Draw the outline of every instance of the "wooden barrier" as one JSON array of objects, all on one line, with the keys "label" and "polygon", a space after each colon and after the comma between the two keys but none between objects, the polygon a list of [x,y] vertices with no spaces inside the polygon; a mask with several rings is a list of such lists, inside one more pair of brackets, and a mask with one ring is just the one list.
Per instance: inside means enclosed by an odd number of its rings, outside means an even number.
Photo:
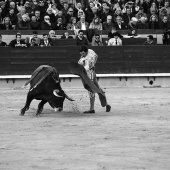
[{"label": "wooden barrier", "polygon": [[[169,46],[139,46],[114,46],[110,47],[106,46],[100,47],[89,47],[95,50],[99,57],[96,67],[96,72],[99,74],[122,74],[127,73],[125,74],[144,73],[170,73],[170,62],[169,58],[170,54],[170,50]],[[1,47],[0,49],[1,53],[0,58],[0,75],[29,75],[39,66],[44,64],[49,65],[56,67],[60,74],[70,74],[68,67],[71,60],[78,62],[80,56],[77,46],[61,46],[59,47],[42,47],[44,48],[39,47],[19,48]]]}]

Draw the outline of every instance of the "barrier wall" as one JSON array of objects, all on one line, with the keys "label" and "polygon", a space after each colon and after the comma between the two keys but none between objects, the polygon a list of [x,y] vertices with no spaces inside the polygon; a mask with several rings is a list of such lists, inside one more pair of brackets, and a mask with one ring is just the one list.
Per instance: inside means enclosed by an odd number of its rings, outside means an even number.
[{"label": "barrier wall", "polygon": [[[149,73],[170,73],[170,50],[169,46],[139,46],[123,46],[109,47],[105,46],[101,47],[89,47],[94,49],[99,56],[98,61],[96,67],[96,72],[99,74],[114,74],[118,73],[122,74]],[[78,61],[80,55],[78,52],[78,46],[64,46],[59,47],[42,47],[44,48],[38,47],[20,48],[0,47],[0,75],[30,75],[38,66],[43,65],[50,65],[56,67],[60,74],[70,74],[68,68],[70,61],[75,60],[73,61]]]}]

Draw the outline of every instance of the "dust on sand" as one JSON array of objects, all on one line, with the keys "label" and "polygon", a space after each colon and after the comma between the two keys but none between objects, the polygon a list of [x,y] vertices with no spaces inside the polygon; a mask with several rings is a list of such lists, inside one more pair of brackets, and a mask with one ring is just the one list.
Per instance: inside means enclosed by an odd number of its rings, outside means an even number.
[{"label": "dust on sand", "polygon": [[108,100],[112,107],[111,113],[106,113],[104,108],[101,107],[97,95],[95,107],[96,113],[89,115],[84,115],[82,112],[88,109],[89,105],[88,95],[86,91],[82,89],[67,89],[65,90],[69,96],[76,100],[75,102],[65,101],[64,106],[64,111],[55,113],[50,106],[46,103],[41,117],[35,117],[38,101],[34,100],[31,104],[30,108],[25,114],[25,116],[19,116],[20,108],[24,107],[27,91],[23,89],[0,89],[0,170],[90,170],[116,170],[120,169],[131,170],[143,169],[156,170],[170,170],[170,88],[110,88],[106,90]]}]

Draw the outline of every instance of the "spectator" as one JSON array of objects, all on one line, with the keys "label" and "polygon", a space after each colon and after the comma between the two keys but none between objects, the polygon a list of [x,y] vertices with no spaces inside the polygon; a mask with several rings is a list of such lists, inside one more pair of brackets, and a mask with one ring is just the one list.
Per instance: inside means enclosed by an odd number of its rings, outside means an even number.
[{"label": "spectator", "polygon": [[169,21],[168,13],[167,15],[167,10],[164,8],[161,10],[160,9],[159,16],[159,21],[162,21],[165,15],[166,16],[167,16]]},{"label": "spectator", "polygon": [[66,19],[66,23],[68,24],[71,18],[74,17],[74,12],[73,8],[70,7],[68,10],[68,11],[65,17]]},{"label": "spectator", "polygon": [[150,13],[153,11],[155,11],[155,14],[158,14],[159,11],[157,7],[156,2],[152,2],[150,9]]},{"label": "spectator", "polygon": [[[135,16],[138,20],[139,21],[140,21],[142,17],[146,18],[147,21],[147,16],[144,12],[143,7],[141,7],[140,6],[139,11]],[[149,11],[149,13],[150,13],[150,12]]]},{"label": "spectator", "polygon": [[162,10],[166,10],[168,18],[169,18],[170,14],[170,10],[169,1],[165,0],[164,5],[165,6],[161,8],[160,12],[161,14]]},{"label": "spectator", "polygon": [[3,18],[2,8],[0,6],[0,24],[2,23],[4,16]]},{"label": "spectator", "polygon": [[24,8],[25,9],[24,3],[23,0],[18,1],[20,2],[16,2],[17,4],[17,9],[19,12]]},{"label": "spectator", "polygon": [[50,17],[50,22],[52,23],[56,22],[56,18],[54,14],[52,12],[52,8],[48,8],[46,13],[44,14],[47,15]]},{"label": "spectator", "polygon": [[33,31],[33,36],[29,38],[29,43],[31,43],[31,39],[34,38],[36,40],[36,44],[40,45],[38,44],[40,44],[40,40],[41,40],[38,36],[38,32],[37,31]]},{"label": "spectator", "polygon": [[63,9],[61,10],[64,16],[65,14],[65,17],[67,13],[69,8],[68,2],[64,2],[63,5]]},{"label": "spectator", "polygon": [[122,18],[123,14],[122,15],[122,11],[120,7],[119,7],[117,8],[116,9],[116,10],[114,14],[113,15],[113,23],[116,22],[117,22],[117,18],[118,16]]},{"label": "spectator", "polygon": [[56,37],[55,32],[56,31],[52,30],[50,31],[49,32],[49,37],[50,39],[51,37],[52,41],[56,41],[54,40],[57,39],[57,35]]},{"label": "spectator", "polygon": [[66,27],[66,20],[65,16],[64,16],[62,11],[58,11],[58,13],[56,17],[56,22],[58,18],[62,18],[62,22],[64,27]]},{"label": "spectator", "polygon": [[9,44],[9,46],[14,47],[27,47],[27,45],[24,40],[21,39],[21,34],[19,33],[16,34],[16,39],[12,40]]},{"label": "spectator", "polygon": [[18,24],[18,29],[21,30],[31,30],[30,24],[28,20],[28,16],[29,15],[25,14],[23,16],[22,14],[22,19]]},{"label": "spectator", "polygon": [[34,38],[32,38],[30,44],[29,42],[29,46],[34,47],[39,45],[36,43],[36,39]]},{"label": "spectator", "polygon": [[33,11],[33,9],[31,8],[29,0],[26,0],[25,3],[24,7],[25,5],[25,13],[30,15]]},{"label": "spectator", "polygon": [[42,16],[41,18],[41,14],[39,10],[35,10],[35,14],[34,12],[36,19],[36,21],[40,23],[43,21]]},{"label": "spectator", "polygon": [[50,17],[47,15],[44,16],[44,21],[41,22],[41,30],[50,30],[54,29],[54,23],[53,25],[50,21]]},{"label": "spectator", "polygon": [[65,30],[65,27],[63,23],[62,18],[57,18],[57,21],[54,26],[54,30]]},{"label": "spectator", "polygon": [[156,45],[156,44],[153,39],[153,36],[152,35],[148,35],[147,37],[147,41],[144,42],[144,45]]},{"label": "spectator", "polygon": [[6,15],[9,17],[12,24],[13,29],[17,28],[16,27],[17,21],[18,23],[18,19],[15,13],[14,14],[14,10],[12,7],[9,11],[9,15]]},{"label": "spectator", "polygon": [[99,17],[97,15],[96,18],[95,16],[93,20],[90,24],[89,29],[93,29],[102,30],[102,24]]},{"label": "spectator", "polygon": [[[102,5],[101,18],[102,23],[106,21],[108,16],[112,16],[112,13],[109,6],[107,2],[103,2]],[[111,19],[112,19],[112,18],[111,17]],[[111,21],[112,23],[112,20]],[[103,30],[104,30],[104,29],[103,28]]]},{"label": "spectator", "polygon": [[108,46],[122,46],[122,41],[120,37],[119,38],[119,34],[115,33],[114,36],[114,38],[109,39],[108,44]]},{"label": "spectator", "polygon": [[5,17],[2,22],[2,24],[0,24],[0,30],[12,30],[16,28],[14,26],[13,28],[9,17]]},{"label": "spectator", "polygon": [[81,16],[84,16],[85,18],[85,14],[83,10],[79,10],[77,16],[77,20],[80,21]]},{"label": "spectator", "polygon": [[88,41],[87,38],[84,37],[84,33],[83,30],[79,30],[78,33],[77,37],[76,35],[77,44],[78,46],[87,45],[88,45]]},{"label": "spectator", "polygon": [[129,31],[127,36],[125,35],[124,34],[124,38],[141,38],[141,36],[139,34],[138,36],[137,29],[132,29],[130,30]]},{"label": "spectator", "polygon": [[72,17],[70,20],[70,21],[67,25],[66,29],[69,30],[77,31],[76,30],[78,29],[77,24],[77,22],[76,17]]},{"label": "spectator", "polygon": [[133,18],[134,16],[131,12],[130,8],[127,8],[126,11],[126,13],[123,13],[123,17],[122,20],[124,21],[125,25],[128,25],[131,20],[132,16]]},{"label": "spectator", "polygon": [[112,27],[111,31],[109,32],[108,33],[108,38],[111,39],[109,38],[114,38],[115,33],[120,35],[118,36],[121,38],[123,38],[123,36],[118,32],[117,31],[115,27]]},{"label": "spectator", "polygon": [[159,25],[160,29],[165,30],[169,30],[170,28],[170,22],[168,21],[168,17],[166,16],[164,16],[162,21],[161,21]]},{"label": "spectator", "polygon": [[69,35],[69,32],[67,31],[65,31],[61,37],[61,39],[73,39],[73,37]]},{"label": "spectator", "polygon": [[7,46],[7,44],[6,43],[2,41],[2,35],[0,33],[0,46]]},{"label": "spectator", "polygon": [[44,16],[46,12],[47,7],[46,9],[45,4],[43,0],[40,0],[37,7],[35,9],[36,12],[37,10],[40,11],[41,16]]},{"label": "spectator", "polygon": [[18,12],[17,7],[14,1],[10,1],[9,4],[9,8],[7,9],[13,9],[14,11],[15,16]]},{"label": "spectator", "polygon": [[141,17],[139,22],[138,23],[138,29],[148,29],[149,27],[147,21],[146,23],[147,19],[148,18],[142,17]]},{"label": "spectator", "polygon": [[95,46],[103,46],[103,44],[99,34],[95,34],[92,39],[92,44],[90,45]]},{"label": "spectator", "polygon": [[43,34],[43,40],[41,40],[40,45],[41,47],[48,46],[53,46],[53,44],[52,39],[48,37],[48,34]]},{"label": "spectator", "polygon": [[162,42],[163,40],[163,45],[169,45],[170,39],[170,31],[168,30],[164,30],[163,33]]},{"label": "spectator", "polygon": [[23,8],[20,8],[20,12],[17,14],[18,22],[22,21],[22,15],[26,14],[25,13],[25,7],[21,7]]},{"label": "spectator", "polygon": [[86,30],[90,27],[89,26],[88,22],[85,21],[85,16],[81,16],[80,21],[77,22],[77,25],[78,29],[82,30]]},{"label": "spectator", "polygon": [[118,30],[123,30],[127,29],[127,24],[126,26],[122,20],[122,17],[121,16],[117,16],[116,19],[116,23],[113,24],[117,31]]},{"label": "spectator", "polygon": [[128,29],[132,30],[133,29],[138,29],[138,19],[134,17],[132,17],[131,20],[128,25]]},{"label": "spectator", "polygon": [[52,11],[56,17],[56,15],[57,15],[59,11],[56,6],[56,4],[52,4],[51,9],[52,7]]},{"label": "spectator", "polygon": [[30,28],[33,30],[40,30],[40,23],[36,21],[36,19],[35,15],[32,15],[30,23]]},{"label": "spectator", "polygon": [[102,28],[103,26],[103,30],[109,30],[110,31],[112,29],[113,25],[112,20],[112,16],[110,15],[107,16],[107,21],[103,23]]},{"label": "spectator", "polygon": [[145,14],[149,14],[150,12],[151,4],[151,0],[145,0],[142,5],[142,6],[144,10],[144,12]]},{"label": "spectator", "polygon": [[148,26],[149,26],[149,29],[159,29],[159,24],[157,15],[152,15],[150,18]]}]

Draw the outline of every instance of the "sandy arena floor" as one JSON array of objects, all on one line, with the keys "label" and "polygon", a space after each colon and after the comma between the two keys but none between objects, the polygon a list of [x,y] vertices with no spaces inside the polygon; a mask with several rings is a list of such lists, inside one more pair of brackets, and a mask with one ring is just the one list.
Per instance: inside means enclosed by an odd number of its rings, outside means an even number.
[{"label": "sandy arena floor", "polygon": [[170,88],[112,88],[106,89],[108,100],[112,107],[111,113],[106,113],[104,108],[101,107],[97,95],[96,104],[96,114],[86,115],[81,113],[88,109],[89,104],[87,92],[85,90],[65,89],[68,95],[76,100],[76,102],[65,101],[64,107],[64,111],[60,113],[55,113],[50,106],[46,104],[41,117],[35,117],[38,101],[33,101],[29,109],[23,117],[19,116],[20,110],[25,104],[26,95],[28,90],[14,89],[0,89],[0,170],[123,170],[141,170],[145,169],[150,170],[170,170]]}]

